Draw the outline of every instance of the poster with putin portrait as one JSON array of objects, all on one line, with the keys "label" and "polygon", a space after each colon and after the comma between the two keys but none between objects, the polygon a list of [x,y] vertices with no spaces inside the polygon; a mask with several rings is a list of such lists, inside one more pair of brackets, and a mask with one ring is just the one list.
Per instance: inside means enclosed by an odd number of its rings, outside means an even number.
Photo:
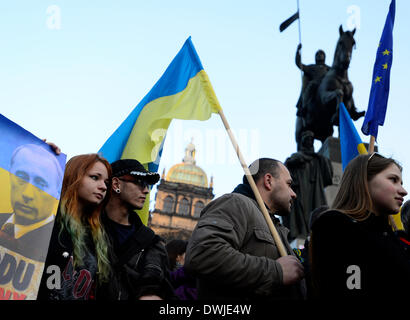
[{"label": "poster with putin portrait", "polygon": [[0,114],[0,256],[0,300],[31,300],[36,299],[41,278],[60,197],[64,170],[67,156],[63,154],[57,156],[52,150],[50,146],[32,134]]}]

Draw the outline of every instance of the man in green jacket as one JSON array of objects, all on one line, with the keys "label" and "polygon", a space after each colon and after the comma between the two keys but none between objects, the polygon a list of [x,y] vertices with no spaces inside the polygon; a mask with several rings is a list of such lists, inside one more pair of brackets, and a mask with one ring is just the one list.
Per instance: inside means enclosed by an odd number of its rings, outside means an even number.
[{"label": "man in green jacket", "polygon": [[200,219],[190,238],[186,253],[185,268],[198,278],[198,299],[230,299],[253,300],[292,299],[304,299],[305,291],[303,266],[294,254],[287,240],[288,229],[281,225],[279,220],[273,215],[286,215],[290,213],[291,205],[296,196],[291,187],[292,181],[288,170],[282,163],[273,159],[263,158],[255,161],[249,167],[261,196],[270,214],[274,224],[287,250],[288,256],[281,257],[264,217],[256,201],[252,190],[244,175],[242,184],[238,185],[232,193],[226,194],[211,202],[202,210]]}]

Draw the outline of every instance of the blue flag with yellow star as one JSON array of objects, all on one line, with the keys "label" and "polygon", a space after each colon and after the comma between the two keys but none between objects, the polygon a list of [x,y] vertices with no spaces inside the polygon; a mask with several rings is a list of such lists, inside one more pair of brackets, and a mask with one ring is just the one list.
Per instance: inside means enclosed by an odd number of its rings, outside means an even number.
[{"label": "blue flag with yellow star", "polygon": [[377,52],[376,59],[373,71],[372,84],[369,100],[368,109],[361,129],[364,134],[373,136],[377,139],[378,130],[378,126],[382,126],[384,123],[386,113],[390,83],[390,72],[392,63],[393,51],[393,39],[392,35],[395,15],[395,0],[392,0],[389,9],[385,24]]}]

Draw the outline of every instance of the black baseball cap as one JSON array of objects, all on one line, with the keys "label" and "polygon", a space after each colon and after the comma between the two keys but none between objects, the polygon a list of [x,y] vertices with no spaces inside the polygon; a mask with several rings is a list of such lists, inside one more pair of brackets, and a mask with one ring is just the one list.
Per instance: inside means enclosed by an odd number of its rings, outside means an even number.
[{"label": "black baseball cap", "polygon": [[145,167],[138,161],[134,159],[121,159],[111,163],[113,177],[120,177],[126,175],[130,175],[140,179],[147,182],[148,184],[152,185],[158,182],[160,178],[159,174],[155,172],[151,172],[145,169]]}]

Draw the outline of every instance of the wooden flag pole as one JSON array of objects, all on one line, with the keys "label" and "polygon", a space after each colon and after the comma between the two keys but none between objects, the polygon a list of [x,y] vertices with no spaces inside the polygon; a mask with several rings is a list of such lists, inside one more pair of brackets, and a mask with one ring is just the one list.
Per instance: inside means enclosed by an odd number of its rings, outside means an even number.
[{"label": "wooden flag pole", "polygon": [[270,230],[275,242],[281,256],[287,256],[287,252],[279,235],[265,206],[265,204],[256,186],[255,182],[243,157],[233,134],[230,128],[226,118],[221,108],[219,114],[226,129],[235,150],[241,165],[244,171],[248,181],[253,191],[256,198],[258,204],[262,212]]},{"label": "wooden flag pole", "polygon": [[375,137],[374,136],[370,136],[370,140],[368,153],[370,154],[374,152]]},{"label": "wooden flag pole", "polygon": [[[374,152],[375,137],[372,134],[370,137],[369,148],[368,153],[371,154]],[[389,222],[392,227],[393,231],[397,231],[398,229],[397,225],[396,224],[392,215],[389,215],[388,218],[389,218]]]}]

